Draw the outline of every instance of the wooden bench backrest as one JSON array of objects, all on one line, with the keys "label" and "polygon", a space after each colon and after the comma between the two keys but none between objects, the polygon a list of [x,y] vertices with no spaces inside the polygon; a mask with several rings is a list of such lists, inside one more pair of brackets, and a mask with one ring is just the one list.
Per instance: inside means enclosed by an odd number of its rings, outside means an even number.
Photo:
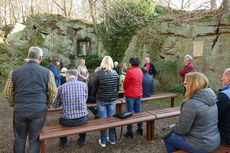
[{"label": "wooden bench backrest", "polygon": [[151,114],[150,114],[147,112],[143,112],[139,113],[135,113],[132,117],[125,119],[120,119],[116,117],[89,120],[88,123],[80,126],[71,127],[67,127],[60,125],[48,125],[43,128],[41,133],[40,134],[40,140],[44,140],[48,139],[57,138],[59,137],[73,135],[73,134],[86,133],[100,130],[105,129],[123,126],[131,124],[149,121],[156,119],[156,117]]}]

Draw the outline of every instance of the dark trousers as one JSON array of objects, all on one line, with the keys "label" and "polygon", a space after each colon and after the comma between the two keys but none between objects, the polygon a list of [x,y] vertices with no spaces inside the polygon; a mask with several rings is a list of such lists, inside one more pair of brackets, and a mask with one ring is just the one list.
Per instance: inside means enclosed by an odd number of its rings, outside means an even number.
[{"label": "dark trousers", "polygon": [[29,153],[40,153],[40,144],[39,135],[44,125],[46,118],[46,110],[38,112],[22,112],[14,111],[13,120],[13,127],[14,135],[15,139],[13,148],[14,152],[15,153],[25,153],[25,146],[27,135],[29,135]]},{"label": "dark trousers", "polygon": [[[81,118],[73,119],[69,119],[61,118],[60,116],[59,120],[59,123],[64,126],[79,126],[87,123],[88,121],[88,115],[85,116]],[[79,138],[78,141],[85,141],[85,139],[86,133],[81,133],[83,134],[79,134]],[[62,137],[60,138],[61,144],[66,144],[67,142],[67,137],[65,136],[66,137]]]}]

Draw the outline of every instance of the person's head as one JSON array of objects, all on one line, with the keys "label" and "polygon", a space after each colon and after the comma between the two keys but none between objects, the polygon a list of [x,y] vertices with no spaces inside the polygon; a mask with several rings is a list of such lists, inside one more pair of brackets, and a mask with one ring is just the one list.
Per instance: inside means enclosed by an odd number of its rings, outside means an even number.
[{"label": "person's head", "polygon": [[27,64],[29,60],[30,59],[24,59],[24,64]]},{"label": "person's head", "polygon": [[69,69],[68,71],[67,69],[66,76],[66,81],[68,82],[70,78],[77,78],[78,74],[78,73],[76,69]]},{"label": "person's head", "polygon": [[127,68],[122,68],[121,71],[122,74],[126,74],[127,70]]},{"label": "person's head", "polygon": [[224,86],[228,85],[230,82],[230,68],[227,68],[224,72],[222,78],[221,79],[223,87]]},{"label": "person's head", "polygon": [[146,74],[148,72],[148,68],[144,67],[141,68],[141,69],[144,74]]},{"label": "person's head", "polygon": [[42,60],[43,53],[42,49],[36,46],[33,46],[29,48],[28,55],[28,60],[34,60],[38,62],[39,64]]},{"label": "person's head", "polygon": [[129,61],[131,67],[138,66],[139,66],[140,62],[140,60],[139,59],[135,57],[131,57]]},{"label": "person's head", "polygon": [[52,62],[55,66],[59,66],[60,64],[60,60],[58,58],[54,57],[52,60]]},{"label": "person's head", "polygon": [[94,74],[95,73],[101,70],[101,69],[102,68],[98,67],[94,70]]},{"label": "person's head", "polygon": [[209,82],[207,78],[204,74],[197,72],[190,72],[185,75],[184,87],[186,88],[185,99],[186,100],[190,99],[193,95],[196,90],[207,88],[209,84]]},{"label": "person's head", "polygon": [[80,60],[80,65],[83,66],[85,65],[85,60],[83,59]]},{"label": "person's head", "polygon": [[116,60],[114,63],[114,64],[115,69],[118,65],[118,62]]},{"label": "person's head", "polygon": [[150,59],[148,57],[146,58],[145,59],[146,64],[150,63]]},{"label": "person's head", "polygon": [[112,70],[114,66],[112,58],[109,56],[105,56],[102,60],[100,67],[102,69],[105,71],[112,71]]},{"label": "person's head", "polygon": [[123,68],[127,68],[127,64],[125,63],[123,63]]},{"label": "person's head", "polygon": [[189,55],[185,55],[184,59],[184,63],[187,64],[191,62],[193,58]]},{"label": "person's head", "polygon": [[66,73],[67,72],[67,68],[63,67],[61,70],[61,73]]}]

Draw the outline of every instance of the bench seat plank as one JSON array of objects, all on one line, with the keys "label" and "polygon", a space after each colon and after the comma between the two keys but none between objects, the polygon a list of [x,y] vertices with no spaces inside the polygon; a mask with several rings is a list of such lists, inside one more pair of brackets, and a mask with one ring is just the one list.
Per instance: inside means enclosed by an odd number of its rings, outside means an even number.
[{"label": "bench seat plank", "polygon": [[155,115],[156,117],[156,119],[161,119],[170,117],[179,116],[180,114],[180,107],[173,107],[171,108],[166,108],[159,110],[148,111],[149,113]]},{"label": "bench seat plank", "polygon": [[156,117],[151,114],[150,114],[147,112],[143,112],[139,113],[133,114],[133,116],[129,118],[125,119],[120,119],[115,117],[100,119],[89,120],[88,123],[80,126],[71,127],[67,127],[60,125],[51,125],[45,126],[40,134],[40,140],[43,140],[56,138],[66,136],[83,133],[86,133],[100,130],[105,129],[123,126],[136,123],[145,122],[151,121],[156,119]]}]

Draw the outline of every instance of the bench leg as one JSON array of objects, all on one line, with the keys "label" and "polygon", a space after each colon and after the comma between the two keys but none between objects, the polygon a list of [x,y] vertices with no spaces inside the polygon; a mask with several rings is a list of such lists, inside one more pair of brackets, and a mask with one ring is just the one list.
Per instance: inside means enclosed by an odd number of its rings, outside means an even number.
[{"label": "bench leg", "polygon": [[45,153],[45,147],[44,140],[42,140],[41,142],[40,140],[40,145],[41,153]]},{"label": "bench leg", "polygon": [[172,97],[171,100],[171,107],[174,107],[174,97]]},{"label": "bench leg", "polygon": [[147,127],[146,131],[147,131],[146,135],[146,139],[149,140],[154,140],[154,119],[153,121],[147,122],[147,124],[146,129]]},{"label": "bench leg", "polygon": [[117,104],[116,107],[116,113],[121,113],[122,111],[122,104]]}]

